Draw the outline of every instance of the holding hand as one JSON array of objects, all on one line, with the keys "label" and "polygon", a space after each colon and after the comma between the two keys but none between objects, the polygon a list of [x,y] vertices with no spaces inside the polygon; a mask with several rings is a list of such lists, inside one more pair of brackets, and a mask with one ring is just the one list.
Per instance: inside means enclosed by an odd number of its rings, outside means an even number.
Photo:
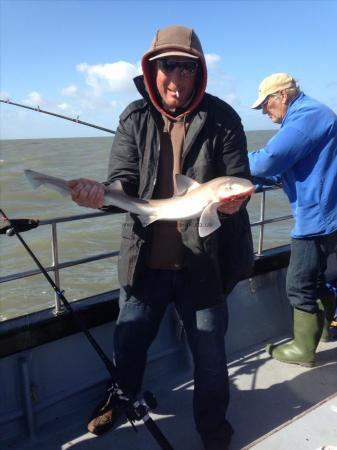
[{"label": "holding hand", "polygon": [[249,197],[248,195],[248,197],[238,198],[222,203],[218,208],[218,212],[224,214],[232,215],[240,210],[241,206]]},{"label": "holding hand", "polygon": [[105,189],[104,185],[94,180],[87,178],[81,178],[68,181],[67,183],[71,193],[72,200],[76,202],[80,206],[97,209],[103,207],[104,203],[104,195]]}]

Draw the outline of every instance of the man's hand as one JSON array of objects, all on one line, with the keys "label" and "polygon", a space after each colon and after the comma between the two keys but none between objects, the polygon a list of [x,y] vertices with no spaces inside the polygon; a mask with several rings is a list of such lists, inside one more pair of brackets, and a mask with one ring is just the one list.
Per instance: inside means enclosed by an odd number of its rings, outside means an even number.
[{"label": "man's hand", "polygon": [[235,199],[227,201],[221,204],[218,208],[218,212],[222,214],[232,215],[240,210],[242,203],[243,203],[250,197],[242,197],[244,198]]},{"label": "man's hand", "polygon": [[68,185],[70,189],[72,200],[76,202],[80,206],[97,209],[102,207],[104,204],[104,195],[105,189],[104,185],[94,180],[86,178],[81,178],[68,181]]}]

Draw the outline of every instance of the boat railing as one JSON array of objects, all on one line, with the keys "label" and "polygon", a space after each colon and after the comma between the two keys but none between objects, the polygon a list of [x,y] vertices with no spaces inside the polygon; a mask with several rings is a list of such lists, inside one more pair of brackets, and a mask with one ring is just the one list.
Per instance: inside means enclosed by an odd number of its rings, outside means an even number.
[{"label": "boat railing", "polygon": [[263,256],[264,232],[265,225],[278,222],[289,220],[294,217],[291,215],[283,215],[268,219],[265,218],[266,208],[266,192],[277,190],[281,189],[281,186],[267,186],[269,187],[264,187],[262,191],[260,192],[261,196],[260,207],[260,219],[254,222],[251,222],[251,227],[259,227],[259,231],[258,246],[256,256]]},{"label": "boat railing", "polygon": [[[59,259],[59,242],[57,225],[61,223],[71,222],[114,214],[121,214],[117,212],[106,212],[101,211],[89,213],[63,217],[57,217],[39,221],[39,226],[51,226],[51,242],[52,264],[44,269],[48,272],[52,272],[57,286],[61,289],[60,282],[60,270],[71,267],[91,262],[118,256],[119,250],[105,252],[82,258],[60,262]],[[266,192],[279,189],[281,188],[277,186],[265,187],[258,195],[261,195],[260,208],[260,216],[258,221],[251,222],[251,227],[259,227],[258,243],[256,256],[263,256],[264,234],[265,225],[288,220],[292,218],[290,214],[267,219],[265,218],[266,210]],[[40,274],[39,268],[26,271],[20,272],[10,274],[0,277],[0,283],[8,282]],[[63,310],[60,300],[55,292],[54,314],[60,314]]]}]

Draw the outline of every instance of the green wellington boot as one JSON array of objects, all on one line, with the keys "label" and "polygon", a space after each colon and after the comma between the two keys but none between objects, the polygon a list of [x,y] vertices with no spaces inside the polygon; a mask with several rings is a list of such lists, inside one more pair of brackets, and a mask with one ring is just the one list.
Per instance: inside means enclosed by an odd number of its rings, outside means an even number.
[{"label": "green wellington boot", "polygon": [[331,338],[329,329],[332,322],[334,318],[336,307],[336,297],[332,294],[320,298],[317,302],[319,306],[320,310],[324,311],[324,322],[323,329],[321,337],[321,341],[326,342],[330,341]]},{"label": "green wellington boot", "polygon": [[323,312],[311,313],[295,308],[294,309],[293,321],[294,333],[294,340],[288,343],[278,345],[268,344],[265,350],[274,358],[282,362],[293,364],[298,364],[303,366],[310,367],[314,365],[315,353],[321,336],[323,325]]}]

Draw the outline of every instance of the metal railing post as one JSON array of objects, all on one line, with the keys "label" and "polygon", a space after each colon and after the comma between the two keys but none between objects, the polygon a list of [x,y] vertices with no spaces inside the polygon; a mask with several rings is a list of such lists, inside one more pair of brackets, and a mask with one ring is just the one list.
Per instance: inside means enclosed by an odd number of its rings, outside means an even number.
[{"label": "metal railing post", "polygon": [[[55,222],[51,224],[52,228],[52,263],[54,275],[54,280],[56,285],[61,289],[60,284],[60,275],[58,265],[59,265],[58,250],[57,228],[57,224]],[[55,291],[54,297],[55,301],[55,305],[54,314],[57,315],[63,312],[63,307],[61,302],[56,292]]]},{"label": "metal railing post", "polygon": [[259,237],[257,256],[261,256],[263,252],[263,247],[264,229],[265,209],[265,191],[263,191],[262,194],[260,206],[260,218]]}]

